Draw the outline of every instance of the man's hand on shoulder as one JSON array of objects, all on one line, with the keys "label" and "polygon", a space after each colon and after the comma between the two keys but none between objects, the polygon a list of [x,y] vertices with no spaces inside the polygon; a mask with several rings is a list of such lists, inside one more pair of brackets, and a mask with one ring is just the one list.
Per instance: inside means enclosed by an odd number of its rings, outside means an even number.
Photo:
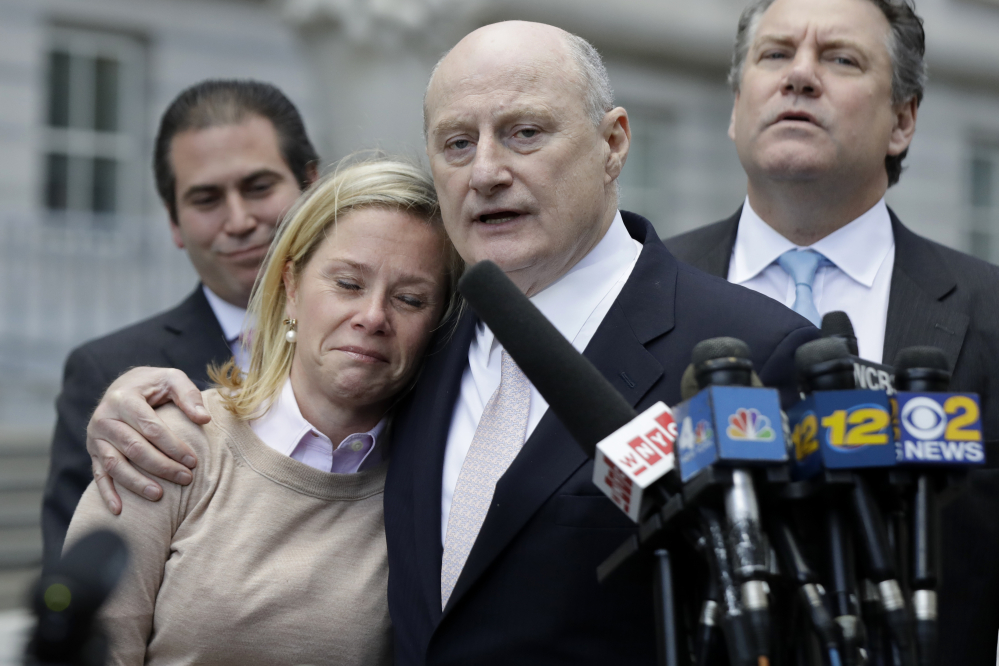
[{"label": "man's hand on shoulder", "polygon": [[163,489],[150,476],[187,486],[193,479],[191,470],[198,464],[194,451],[165,426],[153,408],[172,401],[195,423],[205,425],[211,418],[203,403],[200,391],[182,371],[174,369],[141,367],[130,370],[122,375],[109,386],[91,418],[87,428],[87,448],[92,460],[94,477],[101,496],[112,513],[120,514],[122,504],[115,488],[115,481],[139,496],[155,501],[162,497]]}]

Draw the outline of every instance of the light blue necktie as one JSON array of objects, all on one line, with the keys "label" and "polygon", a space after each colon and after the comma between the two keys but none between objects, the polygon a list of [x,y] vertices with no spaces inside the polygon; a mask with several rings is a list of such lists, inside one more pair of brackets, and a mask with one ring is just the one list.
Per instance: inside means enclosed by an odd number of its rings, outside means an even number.
[{"label": "light blue necktie", "polygon": [[777,261],[780,266],[795,281],[795,299],[792,309],[809,320],[817,327],[821,326],[821,317],[815,305],[813,293],[813,283],[817,271],[820,266],[833,264],[823,255],[813,250],[789,250],[780,256]]}]

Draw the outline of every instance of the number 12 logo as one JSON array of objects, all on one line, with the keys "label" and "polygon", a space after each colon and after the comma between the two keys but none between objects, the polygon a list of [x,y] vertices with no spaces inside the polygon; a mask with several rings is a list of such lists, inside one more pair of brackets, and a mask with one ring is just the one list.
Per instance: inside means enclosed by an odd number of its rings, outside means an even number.
[{"label": "number 12 logo", "polygon": [[890,414],[883,408],[878,406],[864,406],[846,410],[837,410],[822,418],[821,423],[822,427],[827,429],[827,440],[829,444],[836,447],[851,448],[876,445],[887,445],[889,441],[888,428],[891,422]]}]

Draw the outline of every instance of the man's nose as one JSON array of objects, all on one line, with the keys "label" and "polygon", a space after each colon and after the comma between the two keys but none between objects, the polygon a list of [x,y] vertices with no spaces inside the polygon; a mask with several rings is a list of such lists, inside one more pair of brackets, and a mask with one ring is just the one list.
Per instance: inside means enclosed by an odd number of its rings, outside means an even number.
[{"label": "man's nose", "polygon": [[256,217],[239,191],[231,191],[226,195],[227,203],[227,214],[224,226],[224,230],[227,234],[235,236],[243,236],[254,230],[257,225]]},{"label": "man's nose", "polygon": [[809,49],[800,49],[795,55],[795,57],[786,73],[783,85],[784,93],[808,96],[816,96],[821,93],[821,83],[817,71],[818,64],[817,55]]},{"label": "man's nose", "polygon": [[512,176],[509,170],[509,166],[506,162],[506,150],[503,145],[491,137],[480,137],[476,147],[472,165],[470,187],[483,195],[489,195],[494,193],[496,189],[508,186],[512,183]]}]

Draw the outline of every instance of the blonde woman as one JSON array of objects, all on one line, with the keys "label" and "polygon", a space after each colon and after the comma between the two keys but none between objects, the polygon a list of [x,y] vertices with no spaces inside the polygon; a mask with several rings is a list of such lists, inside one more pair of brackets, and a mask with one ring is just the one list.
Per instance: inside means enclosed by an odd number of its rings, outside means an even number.
[{"label": "blonde woman", "polygon": [[411,385],[425,347],[451,304],[460,264],[442,229],[431,179],[413,165],[379,159],[345,167],[315,184],[286,216],[251,298],[250,314],[257,322],[252,338],[250,368],[244,377],[232,363],[213,372],[220,387],[203,395],[212,419],[205,427],[193,423],[171,404],[157,410],[164,423],[195,449],[199,463],[191,486],[164,485],[164,498],[155,504],[124,491],[120,516],[107,512],[93,483],[86,491],[70,525],[67,547],[94,528],[109,527],[124,536],[132,552],[129,570],[104,610],[113,664],[390,664],[391,632],[386,600],[387,566],[382,507],[387,455],[388,411],[399,394]]}]

